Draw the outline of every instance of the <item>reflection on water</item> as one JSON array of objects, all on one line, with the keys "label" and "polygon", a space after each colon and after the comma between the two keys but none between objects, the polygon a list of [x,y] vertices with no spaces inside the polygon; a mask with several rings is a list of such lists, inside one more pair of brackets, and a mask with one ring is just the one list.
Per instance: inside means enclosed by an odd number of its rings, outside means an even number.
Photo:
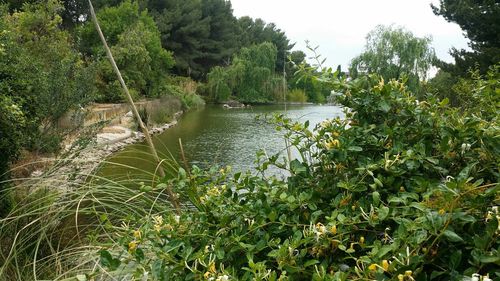
[{"label": "reflection on water", "polygon": [[[204,108],[186,113],[175,127],[167,130],[163,133],[154,137],[155,144],[161,156],[168,159],[180,159],[179,138],[182,139],[185,155],[189,164],[201,167],[231,165],[234,171],[253,170],[256,152],[260,149],[264,149],[269,156],[282,151],[285,147],[285,143],[280,133],[276,131],[274,126],[255,119],[257,116],[265,114],[285,113],[284,105],[270,105],[241,109],[224,109],[219,106],[208,106]],[[147,147],[143,144],[133,144],[124,150],[113,155],[108,161],[117,164],[106,164],[99,173],[108,177],[112,175],[115,179],[119,177],[136,177],[145,171],[154,172],[156,165],[150,155]],[[334,106],[300,105],[288,106],[285,114],[290,118],[304,122],[309,119],[311,128],[316,124],[326,119],[342,116],[341,108]],[[136,167],[134,169],[125,166]]]}]

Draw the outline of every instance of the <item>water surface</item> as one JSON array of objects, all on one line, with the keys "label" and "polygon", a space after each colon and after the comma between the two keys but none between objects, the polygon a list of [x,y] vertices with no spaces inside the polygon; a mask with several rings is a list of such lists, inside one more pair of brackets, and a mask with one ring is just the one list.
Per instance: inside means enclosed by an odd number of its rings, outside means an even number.
[{"label": "water surface", "polygon": [[[188,112],[182,116],[177,125],[154,137],[154,141],[161,156],[167,158],[174,158],[181,164],[179,138],[181,138],[188,165],[196,165],[203,168],[230,165],[234,171],[241,171],[252,170],[255,166],[256,152],[262,148],[269,156],[283,151],[285,147],[285,142],[281,133],[276,131],[275,126],[256,119],[257,116],[262,116],[266,114],[283,113],[290,118],[304,122],[309,120],[311,127],[323,120],[343,115],[341,108],[336,106],[302,105],[286,105],[286,112],[284,105],[255,106],[251,108],[239,109],[225,109],[220,106],[211,105],[204,108]],[[122,165],[135,167],[139,170],[154,171],[156,166],[146,146],[142,143],[131,145],[111,157],[108,161],[118,164],[107,164],[102,168],[101,173],[106,176],[121,177],[137,177],[137,173],[142,174]]]}]

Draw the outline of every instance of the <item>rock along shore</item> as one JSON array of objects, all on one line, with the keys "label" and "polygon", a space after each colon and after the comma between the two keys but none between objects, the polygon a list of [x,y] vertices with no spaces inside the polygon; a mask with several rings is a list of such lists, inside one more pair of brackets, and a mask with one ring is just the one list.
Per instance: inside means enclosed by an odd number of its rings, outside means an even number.
[{"label": "rock along shore", "polygon": [[[103,161],[112,154],[125,148],[126,146],[143,141],[145,137],[142,132],[136,132],[124,126],[115,126],[104,127],[102,132],[97,134],[92,142],[86,147],[82,149],[72,149],[66,153],[65,158],[54,159],[54,165],[46,171],[42,171],[38,170],[33,172],[30,180],[43,180],[43,186],[48,185],[58,189],[66,190],[72,186],[77,186],[86,181],[89,176],[91,176]],[[174,114],[174,118],[171,122],[149,129],[150,134],[154,135],[161,133],[177,124],[177,119],[184,113],[181,111]]]}]

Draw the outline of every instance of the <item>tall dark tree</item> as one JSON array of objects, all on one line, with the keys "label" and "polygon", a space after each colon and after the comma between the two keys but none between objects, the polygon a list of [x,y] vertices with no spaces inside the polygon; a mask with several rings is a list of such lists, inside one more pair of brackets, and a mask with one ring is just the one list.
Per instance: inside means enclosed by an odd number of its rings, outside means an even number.
[{"label": "tall dark tree", "polygon": [[283,68],[291,49],[293,48],[294,44],[291,44],[285,33],[281,30],[273,23],[266,24],[266,22],[261,19],[257,19],[253,20],[252,18],[246,16],[240,18],[238,22],[242,32],[241,39],[242,46],[249,46],[253,44],[258,44],[266,42],[273,43],[277,49],[277,56],[275,70],[279,72],[283,72]]},{"label": "tall dark tree", "polygon": [[176,73],[180,75],[184,75],[196,78],[202,77],[204,67],[197,60],[203,57],[202,43],[205,42],[210,35],[210,17],[203,17],[202,3],[201,0],[152,0],[148,2],[148,9],[155,19],[157,25],[161,35],[162,46],[166,49],[173,51],[176,62]]},{"label": "tall dark tree", "polygon": [[209,20],[209,24],[210,28],[208,37],[202,40],[201,48],[200,49],[202,53],[200,57],[195,60],[202,68],[202,73],[207,73],[213,67],[219,65],[229,65],[231,57],[238,49],[240,44],[238,38],[238,28],[237,19],[234,17],[230,1],[224,0],[202,0],[202,17]]},{"label": "tall dark tree", "polygon": [[441,63],[442,68],[455,74],[465,76],[469,69],[478,65],[481,73],[486,73],[490,66],[500,62],[500,0],[440,0],[439,7],[432,5],[432,9],[436,15],[443,16],[447,21],[456,23],[461,27],[467,37],[471,41],[469,45],[473,51],[452,49],[451,53],[455,60],[455,65]]}]

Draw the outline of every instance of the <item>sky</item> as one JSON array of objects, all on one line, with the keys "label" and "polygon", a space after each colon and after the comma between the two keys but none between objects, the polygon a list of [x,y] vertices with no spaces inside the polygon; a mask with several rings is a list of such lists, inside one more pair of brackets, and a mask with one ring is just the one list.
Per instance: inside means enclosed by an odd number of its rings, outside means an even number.
[{"label": "sky", "polygon": [[246,16],[263,19],[266,23],[273,22],[284,31],[289,39],[296,44],[294,49],[306,51],[305,40],[309,40],[311,45],[319,46],[318,51],[326,60],[326,66],[335,67],[340,64],[345,70],[352,59],[363,51],[366,35],[379,24],[402,26],[418,37],[431,36],[433,40],[432,45],[435,49],[437,57],[448,62],[455,62],[448,52],[453,47],[458,49],[467,48],[467,40],[459,26],[453,23],[448,23],[443,17],[434,15],[430,6],[431,2],[438,6],[439,0],[231,0],[235,16],[239,17]]}]

